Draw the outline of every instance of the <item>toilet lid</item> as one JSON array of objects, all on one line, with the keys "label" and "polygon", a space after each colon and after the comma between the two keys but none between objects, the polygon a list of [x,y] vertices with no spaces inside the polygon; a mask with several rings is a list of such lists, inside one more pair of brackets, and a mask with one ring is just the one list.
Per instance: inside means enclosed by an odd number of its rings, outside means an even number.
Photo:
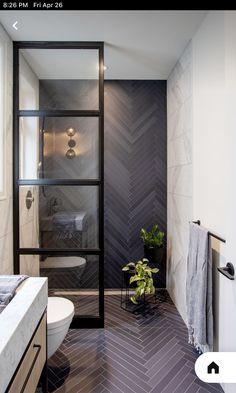
[{"label": "toilet lid", "polygon": [[65,298],[59,297],[48,297],[47,316],[47,324],[50,325],[50,328],[54,328],[54,327],[58,326],[66,320],[73,317],[74,313],[74,304],[69,300]]}]

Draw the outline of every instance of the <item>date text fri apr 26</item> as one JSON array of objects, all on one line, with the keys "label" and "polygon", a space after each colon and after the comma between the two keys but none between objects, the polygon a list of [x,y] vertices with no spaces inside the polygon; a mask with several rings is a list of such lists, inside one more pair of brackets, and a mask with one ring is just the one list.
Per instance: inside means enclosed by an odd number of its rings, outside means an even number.
[{"label": "date text fri apr 26", "polygon": [[3,10],[4,9],[62,9],[65,7],[64,6],[63,2],[27,2],[21,1],[23,2],[15,2],[17,1],[11,2],[6,2],[6,1],[2,3]]},{"label": "date text fri apr 26", "polygon": [[63,8],[63,2],[33,2],[33,8],[39,8],[48,9],[59,8]]}]

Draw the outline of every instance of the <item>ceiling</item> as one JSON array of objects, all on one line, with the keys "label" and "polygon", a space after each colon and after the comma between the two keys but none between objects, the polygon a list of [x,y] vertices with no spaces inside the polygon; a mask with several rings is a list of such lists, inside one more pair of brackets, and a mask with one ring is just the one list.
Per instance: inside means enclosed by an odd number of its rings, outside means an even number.
[{"label": "ceiling", "polygon": [[[20,49],[20,52],[35,73],[39,79],[97,79],[98,81],[99,73],[98,50],[90,49],[85,50],[71,49]],[[20,56],[20,70],[21,68],[22,60]]]},{"label": "ceiling", "polygon": [[[129,11],[0,11],[0,21],[12,39],[18,41],[105,41],[105,63],[108,67],[105,73],[105,79],[166,79],[189,41],[195,33],[206,15],[207,11],[186,10],[172,11],[149,10],[137,11]],[[18,20],[17,31],[12,26]]]}]

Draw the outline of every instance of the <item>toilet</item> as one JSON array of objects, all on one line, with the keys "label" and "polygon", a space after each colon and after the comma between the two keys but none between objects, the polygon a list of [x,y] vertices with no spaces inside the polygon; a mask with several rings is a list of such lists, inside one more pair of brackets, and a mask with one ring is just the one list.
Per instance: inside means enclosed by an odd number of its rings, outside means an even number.
[{"label": "toilet", "polygon": [[43,276],[48,277],[48,288],[65,289],[77,289],[81,287],[81,281],[86,265],[86,258],[75,256],[49,256],[40,262],[40,275]]},{"label": "toilet", "polygon": [[56,351],[59,347],[63,341],[69,329],[70,324],[74,315],[74,304],[69,300],[65,298],[59,297],[48,297],[47,316],[47,355],[49,359]]}]

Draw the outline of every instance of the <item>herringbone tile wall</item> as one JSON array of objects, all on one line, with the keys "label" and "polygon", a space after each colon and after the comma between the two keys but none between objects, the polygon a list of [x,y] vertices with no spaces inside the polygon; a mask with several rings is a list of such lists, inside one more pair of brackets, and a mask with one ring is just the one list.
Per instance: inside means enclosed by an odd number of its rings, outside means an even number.
[{"label": "herringbone tile wall", "polygon": [[[133,260],[143,256],[143,246],[139,235],[140,227],[149,227],[157,222],[166,233],[167,225],[167,136],[166,81],[138,80],[125,80],[113,81],[105,80],[105,117],[104,121],[105,141],[105,267],[105,288],[121,288],[121,266],[129,260]],[[87,153],[83,155],[83,161],[79,155],[71,163],[62,155],[54,154],[46,161],[44,170],[49,171],[50,176],[74,178],[76,177],[93,178],[97,175],[95,154],[96,150],[97,126],[92,119],[67,119],[78,131],[80,148],[84,148]],[[40,86],[40,105],[44,108],[58,108],[71,109],[71,105],[77,108],[86,103],[91,110],[97,106],[96,81],[74,81],[68,82],[43,80]],[[83,196],[79,191],[68,194],[65,188],[52,188],[52,195],[47,191],[48,197],[57,197],[70,210],[72,205],[73,210],[81,209],[87,211],[94,217],[92,222],[96,223],[95,211],[96,203],[91,194]],[[89,269],[91,264],[87,264],[85,273],[86,281],[81,287],[96,288],[98,278],[97,271]],[[60,119],[48,124],[48,128],[55,131],[61,130],[59,142],[64,130],[69,126]],[[93,248],[95,242],[97,230],[95,224],[89,226],[89,245]],[[160,275],[161,279],[158,285],[165,287],[165,265]],[[52,168],[57,168],[57,173],[53,175]],[[91,142],[88,149],[87,143],[91,138]],[[57,94],[62,90],[65,94]]]},{"label": "herringbone tile wall", "polygon": [[[159,224],[162,230],[166,231],[167,223],[167,146],[166,113],[166,81],[122,81],[105,81],[105,288],[119,288],[121,284],[121,266],[130,260],[134,260],[143,256],[143,246],[139,234],[141,227],[149,227],[155,223]],[[162,286],[165,286],[165,271],[162,271]]]},{"label": "herringbone tile wall", "polygon": [[158,296],[156,303],[150,305],[153,309],[151,313],[135,315],[120,308],[120,296],[105,296],[105,329],[84,329],[70,330],[64,342],[56,353],[49,361],[49,391],[57,393],[208,393],[224,392],[218,384],[206,384],[198,379],[194,371],[194,365],[197,355],[194,351],[192,346],[187,343],[187,329],[170,298],[165,291]]}]

